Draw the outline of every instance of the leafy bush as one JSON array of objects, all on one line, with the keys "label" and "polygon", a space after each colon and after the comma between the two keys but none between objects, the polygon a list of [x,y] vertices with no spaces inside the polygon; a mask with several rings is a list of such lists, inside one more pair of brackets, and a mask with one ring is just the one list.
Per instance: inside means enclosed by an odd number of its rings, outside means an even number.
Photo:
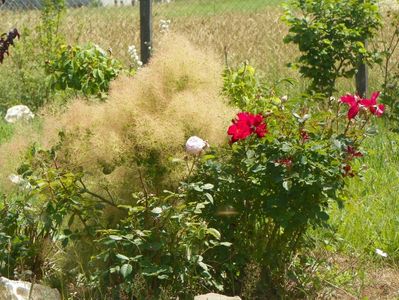
[{"label": "leafy bush", "polygon": [[273,106],[282,104],[283,101],[286,101],[287,96],[283,96],[281,99],[276,96],[276,90],[280,84],[284,82],[291,84],[293,82],[289,79],[284,79],[279,81],[271,88],[264,82],[259,79],[256,69],[252,66],[246,63],[236,70],[229,68],[224,71],[223,76],[224,81],[223,92],[229,99],[231,105],[239,107],[255,113],[264,111],[272,108]]},{"label": "leafy bush", "polygon": [[[208,198],[207,190],[212,189],[212,185],[207,184],[183,186],[179,193],[167,192],[165,196],[146,195],[142,193],[134,194],[134,205],[127,205],[121,206],[128,210],[128,216],[120,221],[118,228],[100,231],[102,236],[98,241],[104,250],[95,259],[105,262],[107,266],[101,263],[95,278],[99,280],[96,286],[109,286],[120,282],[121,288],[128,294],[141,298],[150,298],[159,299],[163,286],[174,296],[191,297],[207,288],[219,289],[223,288],[212,267],[206,258],[206,253],[211,249],[221,246],[227,246],[231,244],[219,242],[221,235],[216,229],[208,227],[207,223],[202,216],[202,210],[211,203]],[[195,201],[187,202],[185,190],[188,188],[196,191],[197,197]],[[131,284],[139,277],[143,278],[144,282],[140,290],[136,290]]]},{"label": "leafy bush", "polygon": [[105,51],[96,45],[90,44],[84,47],[76,46],[74,47],[63,45],[59,50],[56,57],[48,62],[46,70],[49,75],[49,79],[51,87],[56,90],[63,90],[70,88],[78,91],[82,91],[84,95],[95,95],[100,97],[104,97],[104,93],[108,91],[110,82],[118,75],[121,69],[121,64],[116,60],[109,57]]},{"label": "leafy bush", "polygon": [[[87,292],[96,297],[109,293],[108,287],[116,288],[121,295],[158,298],[164,288],[176,295],[191,297],[197,292],[203,291],[205,287],[222,289],[220,282],[215,275],[212,267],[204,256],[206,252],[219,246],[229,246],[230,244],[220,242],[220,233],[215,229],[208,226],[202,215],[202,210],[213,201],[208,192],[214,187],[209,184],[197,184],[181,185],[176,193],[171,192],[158,196],[149,193],[143,181],[142,192],[135,193],[132,199],[124,199],[127,204],[119,205],[109,192],[107,196],[95,193],[86,186],[83,172],[74,173],[56,159],[61,143],[48,150],[45,150],[32,146],[18,172],[29,184],[29,188],[22,200],[13,202],[13,210],[6,204],[1,209],[2,218],[0,224],[0,243],[4,246],[0,254],[0,272],[9,276],[19,270],[29,271],[36,278],[41,278],[49,259],[44,256],[44,247],[52,241],[62,247],[65,251],[84,244],[96,243],[91,251],[92,261],[82,269],[77,270],[78,262],[69,262],[69,275],[80,276],[85,280]],[[137,276],[144,279],[142,289],[138,291],[132,288],[131,283]],[[187,202],[187,189],[196,193],[196,200]],[[112,222],[106,217],[110,213],[120,215],[120,220]]]},{"label": "leafy bush", "polygon": [[[16,128],[13,138],[1,145],[2,153],[14,154],[11,159],[18,163],[17,173],[32,186],[24,200],[35,213],[33,219],[39,231],[45,236],[51,256],[40,261],[40,269],[46,270],[47,280],[59,287],[61,279],[65,284],[64,292],[94,299],[143,295],[157,298],[171,293],[189,297],[205,289],[220,289],[222,278],[213,270],[213,264],[205,255],[215,247],[225,248],[229,243],[222,243],[219,232],[208,225],[202,214],[203,209],[213,201],[209,193],[213,185],[202,183],[180,184],[196,167],[185,168],[190,162],[184,151],[184,142],[191,133],[207,137],[210,144],[217,146],[227,141],[223,132],[233,111],[220,95],[221,79],[209,78],[209,73],[221,74],[222,67],[211,57],[197,50],[184,39],[170,36],[170,40],[153,60],[151,65],[140,70],[135,78],[121,77],[115,80],[107,102],[97,103],[75,100],[60,114],[44,113],[40,131],[34,133],[24,124]],[[7,155],[1,155],[2,165],[3,185],[9,184],[8,175],[16,169],[4,166],[10,163]],[[197,196],[192,200],[186,198],[189,190]],[[25,157],[21,160],[17,154],[21,149]],[[135,283],[141,284],[142,289],[135,290]],[[177,54],[175,45],[181,45]],[[174,192],[164,192],[167,188]],[[36,253],[43,253],[43,248]]]},{"label": "leafy bush", "polygon": [[336,80],[341,77],[349,78],[353,77],[359,64],[363,62],[370,64],[376,61],[377,57],[373,51],[367,50],[364,42],[374,36],[381,23],[376,1],[372,0],[361,1],[357,0],[291,0],[286,7],[284,19],[289,27],[289,33],[285,38],[285,42],[297,44],[302,53],[297,62],[293,65],[299,68],[299,72],[305,77],[312,80],[309,90],[331,96],[335,89]]},{"label": "leafy bush", "polygon": [[32,278],[41,279],[44,275],[46,271],[44,264],[46,259],[46,255],[44,249],[48,246],[50,239],[49,231],[45,229],[40,221],[40,208],[29,201],[29,197],[24,193],[17,193],[6,196],[2,195],[0,199],[0,250],[0,274],[9,278],[15,277],[25,280],[31,280]]},{"label": "leafy bush", "polygon": [[[231,148],[217,150],[203,165],[196,180],[212,183],[215,187],[213,192],[214,206],[207,206],[207,214],[210,221],[210,226],[215,227],[221,232],[222,237],[233,244],[229,253],[215,251],[216,261],[226,262],[219,272],[227,272],[227,278],[243,279],[243,271],[246,265],[254,262],[259,264],[261,273],[257,291],[263,291],[262,295],[284,295],[286,276],[294,256],[306,246],[305,233],[309,227],[324,226],[329,218],[328,208],[332,201],[342,204],[341,194],[346,182],[346,178],[360,174],[361,170],[353,164],[354,160],[363,156],[359,149],[363,136],[369,134],[370,116],[382,116],[385,107],[377,103],[378,93],[374,93],[370,99],[362,99],[358,96],[346,95],[334,103],[330,111],[320,110],[308,96],[298,104],[291,102],[257,114],[246,112],[239,113],[227,131],[231,137]],[[273,107],[273,98],[269,98],[269,107]],[[343,104],[348,105],[350,110],[344,109]],[[247,108],[253,108],[250,102]],[[234,282],[225,286],[233,286]],[[246,110],[246,105],[240,109]]]}]

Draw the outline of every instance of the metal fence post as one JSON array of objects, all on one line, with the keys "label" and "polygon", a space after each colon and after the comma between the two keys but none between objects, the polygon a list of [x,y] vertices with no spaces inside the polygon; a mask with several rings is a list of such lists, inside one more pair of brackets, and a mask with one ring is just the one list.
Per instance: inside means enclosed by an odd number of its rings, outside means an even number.
[{"label": "metal fence post", "polygon": [[[365,97],[367,92],[368,86],[368,66],[364,63],[360,63],[356,74],[356,90],[359,96],[361,97]],[[367,48],[367,41],[365,40],[362,42],[364,43],[364,47]],[[361,4],[365,3],[365,0],[359,0],[359,4],[361,5]]]},{"label": "metal fence post", "polygon": [[147,64],[151,56],[152,44],[152,0],[140,0],[140,29],[141,51],[141,60],[143,64]]},{"label": "metal fence post", "polygon": [[[358,69],[356,75],[356,90],[359,96],[364,97],[365,97],[368,89],[368,67],[366,64],[362,63],[358,66]],[[364,44],[366,48],[367,46],[367,41],[364,41]]]}]

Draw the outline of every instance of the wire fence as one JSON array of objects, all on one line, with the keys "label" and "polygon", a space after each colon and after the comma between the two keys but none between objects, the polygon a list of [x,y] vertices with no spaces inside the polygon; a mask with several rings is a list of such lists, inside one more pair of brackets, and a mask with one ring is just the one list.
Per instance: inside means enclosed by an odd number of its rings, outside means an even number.
[{"label": "wire fence", "polygon": [[[211,48],[223,57],[234,63],[248,59],[254,60],[255,64],[261,64],[264,57],[272,52],[284,51],[282,44],[265,40],[265,32],[277,34],[281,41],[284,28],[280,21],[281,11],[277,4],[281,1],[275,0],[153,0],[153,33],[154,51],[161,35],[167,31],[171,31],[183,34],[199,46]],[[105,49],[111,48],[115,56],[123,61],[129,60],[128,46],[134,45],[139,49],[140,39],[139,0],[65,0],[67,8],[60,30],[63,35],[67,37],[67,42],[73,44],[95,43]],[[23,35],[24,29],[32,29],[40,22],[40,10],[44,3],[40,0],[0,0],[0,32],[7,32],[10,28],[18,27]]]}]

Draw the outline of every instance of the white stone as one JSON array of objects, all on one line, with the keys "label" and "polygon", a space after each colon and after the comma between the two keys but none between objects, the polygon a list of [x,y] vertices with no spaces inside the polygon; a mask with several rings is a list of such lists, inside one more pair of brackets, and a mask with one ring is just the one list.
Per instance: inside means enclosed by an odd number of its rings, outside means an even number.
[{"label": "white stone", "polygon": [[207,142],[196,136],[193,136],[189,138],[186,143],[186,152],[193,155],[198,155],[207,148],[209,147],[209,144]]},{"label": "white stone", "polygon": [[0,277],[0,300],[29,300],[29,294],[31,294],[30,300],[61,300],[61,296],[58,290],[54,289],[38,284],[33,284],[33,288],[31,283],[23,281],[16,281],[10,280],[4,277]]},{"label": "white stone", "polygon": [[8,123],[14,123],[20,120],[29,120],[34,118],[34,115],[28,107],[24,105],[17,105],[8,109],[6,114],[5,119]]},{"label": "white stone", "polygon": [[208,293],[208,294],[196,296],[195,295],[194,300],[241,300],[241,298],[237,296],[233,297],[226,296],[218,294],[212,293]]}]

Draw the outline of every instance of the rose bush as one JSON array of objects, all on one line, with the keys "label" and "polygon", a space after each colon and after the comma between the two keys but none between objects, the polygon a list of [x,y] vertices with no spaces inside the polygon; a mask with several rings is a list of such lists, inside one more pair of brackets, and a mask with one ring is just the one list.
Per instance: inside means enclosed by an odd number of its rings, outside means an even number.
[{"label": "rose bush", "polygon": [[[197,180],[211,183],[214,187],[212,194],[214,204],[206,208],[210,226],[218,229],[225,240],[233,243],[230,252],[217,250],[213,251],[214,260],[220,262],[219,271],[227,274],[225,278],[233,278],[227,286],[242,289],[245,266],[254,262],[260,266],[261,271],[257,288],[265,294],[282,296],[286,291],[287,273],[294,257],[302,249],[309,246],[305,238],[308,227],[324,226],[329,219],[328,208],[333,201],[342,206],[342,194],[347,178],[361,174],[362,170],[353,161],[362,157],[361,142],[371,131],[369,127],[373,117],[380,117],[384,111],[384,105],[376,103],[379,93],[375,92],[368,100],[355,95],[346,94],[333,103],[328,111],[319,108],[314,100],[309,97],[273,107],[273,98],[269,98],[269,105],[272,109],[255,114],[246,111],[238,113],[226,133],[230,136],[230,147],[216,150],[203,163],[197,175]],[[245,103],[240,108],[245,110]],[[248,107],[253,108],[250,102]]]}]

